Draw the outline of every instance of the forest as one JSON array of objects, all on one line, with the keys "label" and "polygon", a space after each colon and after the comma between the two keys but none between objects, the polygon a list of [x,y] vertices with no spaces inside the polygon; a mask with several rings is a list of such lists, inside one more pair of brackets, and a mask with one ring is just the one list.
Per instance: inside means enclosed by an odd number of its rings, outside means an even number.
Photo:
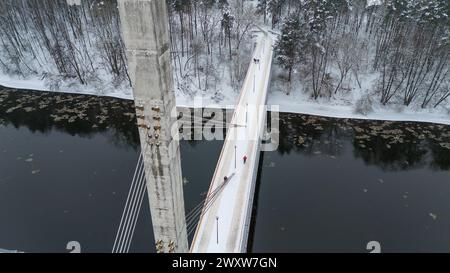
[{"label": "forest", "polygon": [[[402,105],[406,107],[434,108],[447,104],[450,94],[450,0],[262,0],[256,1],[234,0],[166,0],[169,13],[173,67],[177,90],[191,97],[211,90],[218,102],[226,92],[238,92],[245,75],[253,48],[255,26],[263,26],[277,34],[278,40],[275,49],[276,67],[282,72],[274,74],[274,80],[280,82],[288,95],[301,89],[312,100],[331,99],[337,97],[353,97],[358,112],[367,113],[375,102],[381,105]],[[126,53],[121,35],[117,0],[1,0],[0,5],[0,73],[22,77],[37,76],[52,90],[58,90],[63,83],[87,85],[102,89],[124,87],[129,88],[131,83],[127,70]]]},{"label": "forest", "polygon": [[[73,80],[83,85],[90,84],[109,79],[116,85],[128,80],[124,47],[120,32],[120,23],[116,3],[92,0],[81,1],[81,5],[68,5],[70,1],[40,0],[5,0],[0,2],[0,67],[4,73],[23,76],[37,75],[48,84],[50,89],[58,90],[61,83],[66,80]],[[111,75],[107,78],[101,78],[105,75]]]},{"label": "forest", "polygon": [[[112,83],[107,89],[131,84],[127,69],[126,55],[120,29],[120,20],[117,7],[117,0],[1,0],[0,5],[0,71],[7,75],[17,75],[23,77],[31,75],[39,76],[51,90],[59,90],[62,83],[71,82],[75,84],[88,85],[101,89],[106,81]],[[247,68],[253,46],[251,33],[257,17],[254,7],[250,5],[244,5],[241,0],[228,1],[224,0],[193,1],[181,0],[168,0],[167,4],[169,12],[174,75],[179,91],[192,95],[210,89],[219,90],[224,86],[230,86],[238,90]]]},{"label": "forest", "polygon": [[[317,0],[291,1],[274,0],[268,1],[260,0],[258,6],[260,13],[264,14],[264,18],[270,17],[272,27],[281,29],[281,34],[276,48],[277,62],[284,70],[284,81],[289,83],[300,79],[306,91],[314,99],[331,97],[360,90],[361,95],[356,107],[360,107],[359,111],[365,112],[377,100],[381,105],[396,104],[425,108],[436,107],[443,104],[450,96],[450,4],[449,0],[391,0],[381,1],[345,0],[321,1]],[[375,78],[372,85],[367,85],[367,79]],[[298,79],[292,79],[293,70],[297,72]]]}]

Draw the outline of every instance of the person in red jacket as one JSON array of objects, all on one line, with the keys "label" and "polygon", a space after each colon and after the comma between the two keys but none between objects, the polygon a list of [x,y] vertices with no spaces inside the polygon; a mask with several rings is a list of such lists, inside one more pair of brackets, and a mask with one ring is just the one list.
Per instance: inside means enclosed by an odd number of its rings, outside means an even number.
[{"label": "person in red jacket", "polygon": [[243,161],[245,165],[248,158],[246,155],[243,157]]}]

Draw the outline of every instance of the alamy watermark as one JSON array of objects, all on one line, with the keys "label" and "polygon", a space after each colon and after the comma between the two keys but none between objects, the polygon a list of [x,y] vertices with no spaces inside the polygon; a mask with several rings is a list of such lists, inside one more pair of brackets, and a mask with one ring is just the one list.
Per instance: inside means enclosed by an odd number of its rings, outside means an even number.
[{"label": "alamy watermark", "polygon": [[191,141],[207,140],[205,141],[223,140],[232,141],[239,145],[251,142],[260,142],[260,150],[265,152],[276,151],[279,146],[280,122],[278,105],[265,105],[259,106],[247,104],[235,107],[230,106],[223,109],[216,105],[203,105],[200,100],[195,100],[194,108],[174,108],[171,112],[171,117],[177,119],[177,123],[175,123],[171,129],[171,134],[174,141],[186,140]]}]

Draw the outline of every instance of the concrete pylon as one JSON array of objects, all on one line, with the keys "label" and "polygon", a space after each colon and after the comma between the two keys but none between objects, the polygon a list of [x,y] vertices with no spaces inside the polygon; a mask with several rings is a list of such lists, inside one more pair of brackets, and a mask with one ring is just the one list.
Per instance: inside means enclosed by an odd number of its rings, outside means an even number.
[{"label": "concrete pylon", "polygon": [[176,128],[176,117],[170,114],[176,108],[170,53],[170,41],[167,9],[165,0],[118,0],[123,36],[127,50],[128,66],[129,72],[132,82],[144,163],[146,172],[147,186],[157,251],[161,253],[183,253],[188,252],[188,245],[184,204],[179,143],[171,133],[171,128]]}]

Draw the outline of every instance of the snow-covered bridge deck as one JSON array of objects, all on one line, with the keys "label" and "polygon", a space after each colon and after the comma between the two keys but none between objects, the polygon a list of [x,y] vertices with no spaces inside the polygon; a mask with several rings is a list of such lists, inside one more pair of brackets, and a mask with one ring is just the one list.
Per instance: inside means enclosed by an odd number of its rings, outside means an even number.
[{"label": "snow-covered bridge deck", "polygon": [[[266,120],[266,111],[264,107],[266,103],[273,53],[273,40],[267,32],[259,37],[237,104],[212,181],[209,192],[209,196],[218,189],[223,188],[217,198],[205,207],[197,228],[191,247],[191,253],[233,253],[246,252],[251,215],[260,154],[260,142]],[[244,165],[244,155],[249,159]],[[229,178],[225,184],[225,177]]]}]

